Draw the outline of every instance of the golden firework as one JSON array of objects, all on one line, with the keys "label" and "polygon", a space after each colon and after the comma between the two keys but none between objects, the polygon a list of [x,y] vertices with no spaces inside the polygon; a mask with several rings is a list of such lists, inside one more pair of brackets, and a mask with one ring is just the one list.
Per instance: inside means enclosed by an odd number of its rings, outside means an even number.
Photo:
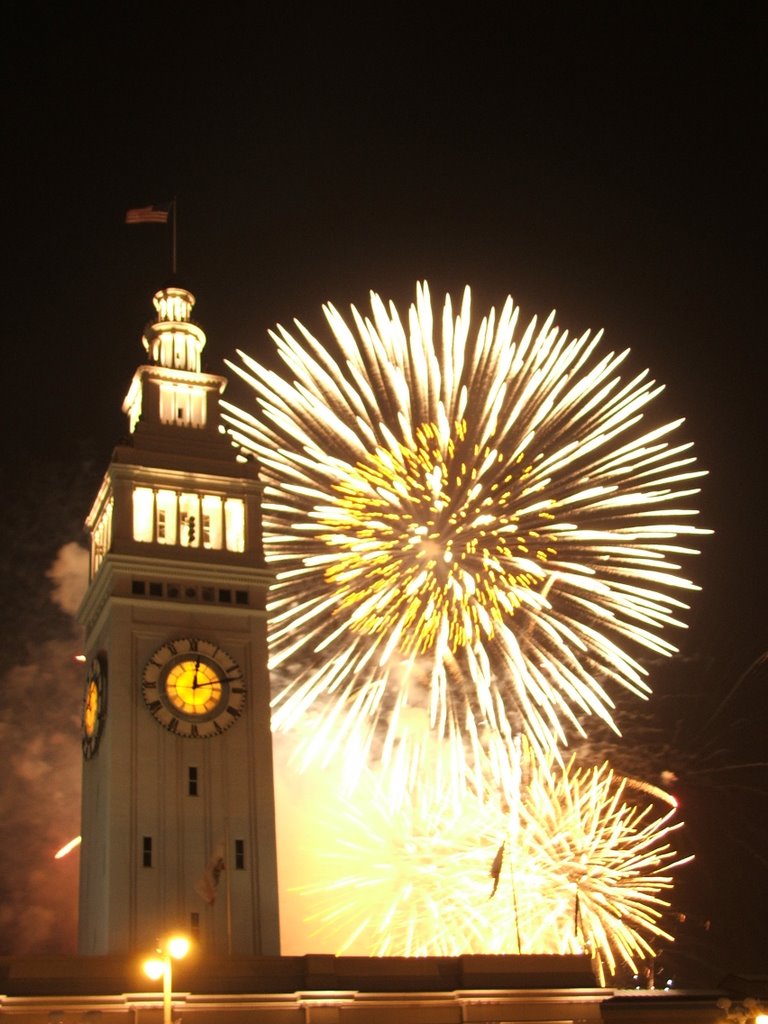
[{"label": "golden firework", "polygon": [[258,457],[265,485],[265,554],[278,573],[270,604],[270,653],[276,677],[288,680],[275,700],[274,725],[291,728],[312,709],[326,718],[325,752],[359,740],[361,725],[368,745],[391,751],[396,743],[386,735],[401,708],[424,708],[435,735],[455,739],[471,763],[498,738],[523,731],[540,752],[554,752],[591,714],[612,723],[611,684],[645,695],[649,691],[638,652],[673,653],[674,647],[662,633],[686,606],[678,595],[696,589],[681,571],[680,559],[694,553],[687,542],[699,532],[687,503],[700,476],[688,443],[671,440],[682,421],[649,428],[644,422],[647,407],[662,389],[645,372],[621,378],[627,352],[601,354],[601,334],[570,337],[554,325],[554,313],[539,327],[535,318],[518,334],[519,311],[510,298],[472,331],[468,288],[456,315],[447,297],[438,328],[425,284],[404,321],[373,294],[371,319],[352,309],[355,332],[332,305],[324,307],[332,338],[322,344],[298,323],[296,336],[279,326],[273,336],[287,371],[280,377],[243,353],[233,369],[252,386],[261,409],[258,417],[225,403],[231,434],[242,450]]}]

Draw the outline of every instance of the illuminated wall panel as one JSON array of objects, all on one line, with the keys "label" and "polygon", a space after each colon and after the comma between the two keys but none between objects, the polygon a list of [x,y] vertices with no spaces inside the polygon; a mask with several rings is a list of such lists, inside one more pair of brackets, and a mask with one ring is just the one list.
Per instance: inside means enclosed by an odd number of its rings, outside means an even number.
[{"label": "illuminated wall panel", "polygon": [[112,524],[114,504],[114,499],[111,495],[105,505],[100,517],[94,527],[92,535],[91,556],[91,575],[95,574],[101,564],[104,556],[110,549],[112,537]]},{"label": "illuminated wall panel", "polygon": [[226,546],[229,551],[243,552],[245,547],[245,519],[244,502],[240,499],[230,499],[225,501],[225,519]]},{"label": "illuminated wall panel", "polygon": [[153,541],[153,518],[154,494],[151,488],[145,487],[135,487],[133,493],[133,538],[138,541],[149,542]]}]

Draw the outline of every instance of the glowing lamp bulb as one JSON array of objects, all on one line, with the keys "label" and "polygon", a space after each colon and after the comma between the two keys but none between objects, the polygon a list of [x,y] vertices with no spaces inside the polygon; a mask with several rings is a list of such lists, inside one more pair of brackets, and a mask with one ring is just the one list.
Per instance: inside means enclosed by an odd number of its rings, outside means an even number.
[{"label": "glowing lamp bulb", "polygon": [[151,980],[156,981],[162,977],[165,969],[165,965],[162,959],[156,958],[147,959],[143,964],[143,968],[145,973]]},{"label": "glowing lamp bulb", "polygon": [[175,959],[180,959],[186,956],[190,948],[190,942],[185,936],[173,936],[168,941],[166,947],[169,954]]}]

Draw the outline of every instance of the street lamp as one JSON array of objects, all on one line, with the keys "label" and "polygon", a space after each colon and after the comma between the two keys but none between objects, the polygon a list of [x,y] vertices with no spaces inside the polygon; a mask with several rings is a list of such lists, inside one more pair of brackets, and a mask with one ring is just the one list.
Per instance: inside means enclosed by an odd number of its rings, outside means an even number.
[{"label": "street lamp", "polygon": [[156,951],[156,956],[147,959],[143,965],[144,970],[148,977],[153,980],[163,979],[163,1024],[172,1024],[172,959],[180,959],[187,955],[190,947],[190,941],[183,935],[173,935],[159,942]]}]

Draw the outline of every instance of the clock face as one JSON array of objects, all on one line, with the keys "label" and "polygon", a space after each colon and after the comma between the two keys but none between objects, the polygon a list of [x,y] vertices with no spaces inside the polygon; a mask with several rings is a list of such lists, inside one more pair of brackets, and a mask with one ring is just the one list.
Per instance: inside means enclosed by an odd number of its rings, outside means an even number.
[{"label": "clock face", "polygon": [[175,735],[187,738],[203,738],[220,734],[240,717],[245,703],[245,685],[242,671],[234,659],[215,642],[195,638],[182,638],[169,641],[161,646],[148,661],[143,672],[142,690],[145,703],[157,721]]},{"label": "clock face", "polygon": [[84,694],[82,718],[82,744],[83,754],[86,759],[93,757],[97,750],[105,717],[106,707],[106,669],[104,661],[99,657],[95,657],[92,661],[87,675]]}]

